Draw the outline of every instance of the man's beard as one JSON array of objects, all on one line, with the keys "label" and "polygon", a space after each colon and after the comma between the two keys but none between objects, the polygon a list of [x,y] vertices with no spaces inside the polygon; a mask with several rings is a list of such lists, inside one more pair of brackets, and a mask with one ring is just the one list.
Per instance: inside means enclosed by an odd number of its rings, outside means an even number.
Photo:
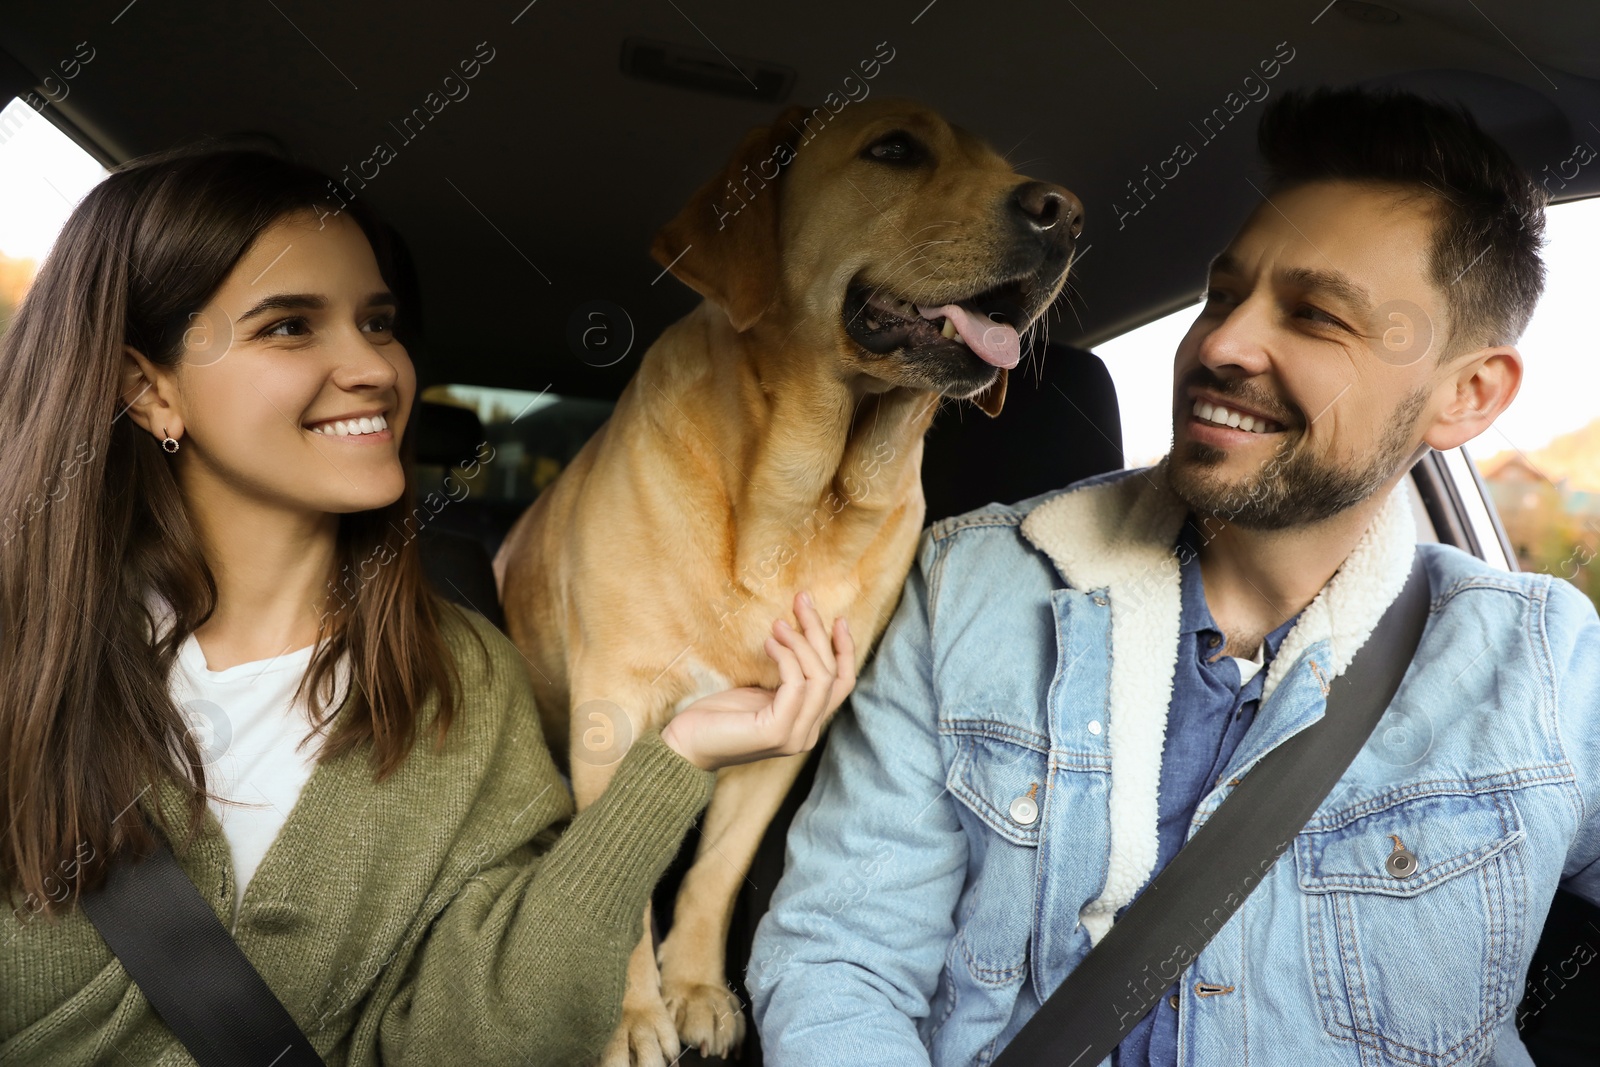
[{"label": "man's beard", "polygon": [[1296,452],[1292,446],[1302,440],[1302,432],[1287,440],[1259,470],[1235,486],[1208,479],[1206,472],[1227,460],[1228,451],[1196,441],[1188,441],[1182,450],[1175,449],[1168,463],[1167,479],[1171,488],[1198,516],[1211,517],[1249,529],[1278,530],[1321,522],[1369,498],[1391,478],[1412,453],[1411,432],[1428,396],[1421,386],[1396,405],[1374,455],[1362,466],[1326,463],[1309,452]]}]

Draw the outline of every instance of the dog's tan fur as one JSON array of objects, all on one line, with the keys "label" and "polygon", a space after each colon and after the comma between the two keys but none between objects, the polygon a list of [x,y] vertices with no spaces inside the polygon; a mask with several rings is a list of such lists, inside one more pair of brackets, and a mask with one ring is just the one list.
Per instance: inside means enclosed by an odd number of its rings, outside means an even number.
[{"label": "dog's tan fur", "polygon": [[[616,767],[579,750],[585,736],[605,742],[604,709],[621,709],[620,733],[636,738],[702,695],[745,684],[776,688],[779,674],[762,647],[774,617],[789,618],[794,592],[810,589],[824,623],[846,616],[862,666],[895,607],[925,519],[920,479],[922,440],[942,395],[973,399],[991,416],[1000,415],[1007,372],[972,359],[968,377],[987,380],[955,389],[895,355],[876,356],[852,341],[840,320],[844,291],[853,276],[923,303],[959,300],[1005,281],[1016,243],[1003,224],[1004,204],[1024,179],[981,141],[908,100],[874,100],[851,105],[837,115],[794,108],[747,135],[723,173],[705,184],[655,239],[652,256],[707,299],[652,344],[608,420],[511,530],[494,562],[509,631],[532,665],[537,700],[552,749],[569,749],[575,800],[581,810],[603,793]],[[673,927],[653,958],[649,912],[629,969],[623,1021],[603,1060],[607,1066],[663,1064],[677,1055],[679,1040],[722,1056],[742,1041],[744,1020],[724,978],[724,947],[734,899],[769,823],[805,758],[794,756],[723,769],[703,822],[696,859],[680,890]],[[934,151],[930,168],[899,168],[860,158],[863,146],[893,129],[909,131]],[[1042,279],[1029,312],[1036,319],[1064,284],[1061,276]],[[787,141],[793,161],[772,181],[770,162]]]}]

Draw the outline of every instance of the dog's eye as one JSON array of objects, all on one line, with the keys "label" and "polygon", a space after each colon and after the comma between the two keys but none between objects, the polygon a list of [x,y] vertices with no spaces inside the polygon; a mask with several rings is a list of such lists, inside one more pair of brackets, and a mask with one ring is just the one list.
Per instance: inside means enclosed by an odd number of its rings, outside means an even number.
[{"label": "dog's eye", "polygon": [[888,133],[871,144],[863,153],[863,157],[883,162],[902,164],[912,164],[920,162],[926,157],[926,151],[920,143],[906,132],[897,130]]}]

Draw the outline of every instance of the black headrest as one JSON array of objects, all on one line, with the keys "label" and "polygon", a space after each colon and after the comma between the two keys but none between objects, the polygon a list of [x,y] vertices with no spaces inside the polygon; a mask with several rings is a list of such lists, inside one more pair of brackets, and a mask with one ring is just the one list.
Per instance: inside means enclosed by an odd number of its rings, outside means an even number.
[{"label": "black headrest", "polygon": [[475,411],[450,404],[419,400],[415,407],[416,428],[415,463],[452,467],[479,456],[479,450],[486,438],[483,423]]},{"label": "black headrest", "polygon": [[990,418],[973,404],[945,401],[925,439],[922,474],[927,510],[924,525],[996,502],[1009,504],[1124,465],[1121,426],[1114,384],[1101,359],[1089,351],[1053,343],[1043,348],[1043,361],[1027,359],[1010,373],[1003,409],[997,418]]}]

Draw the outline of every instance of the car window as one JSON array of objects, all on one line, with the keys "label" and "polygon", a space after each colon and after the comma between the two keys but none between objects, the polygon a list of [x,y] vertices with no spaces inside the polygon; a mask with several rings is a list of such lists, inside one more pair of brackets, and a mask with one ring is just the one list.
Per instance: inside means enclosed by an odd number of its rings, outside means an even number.
[{"label": "car window", "polygon": [[21,99],[13,97],[0,112],[0,331],[3,331],[54,240],[78,200],[109,173],[96,160]]},{"label": "car window", "polygon": [[[468,494],[476,503],[525,506],[550,484],[612,412],[613,402],[526,391],[459,384],[429,386],[421,392],[422,401],[470,409],[483,424],[484,447],[476,453],[485,473],[470,480]],[[417,496],[425,496],[430,489],[444,490],[449,467],[418,462],[416,469]]]},{"label": "car window", "polygon": [[[1600,246],[1600,197],[1548,207],[1544,258],[1547,270],[1545,292],[1518,347],[1525,359],[1524,381],[1516,399],[1489,430],[1461,450],[1481,474],[1521,569],[1561,575],[1600,604],[1600,464],[1600,395],[1584,386],[1600,357],[1600,336],[1588,321],[1600,275],[1592,249]],[[1198,302],[1096,346],[1117,387],[1127,466],[1143,466],[1161,457],[1171,444],[1170,385],[1174,352],[1198,311]]]},{"label": "car window", "polygon": [[1600,355],[1600,337],[1591,320],[1600,272],[1593,250],[1600,246],[1600,197],[1550,208],[1545,255],[1547,270],[1545,293],[1519,347],[1527,361],[1524,385],[1510,409],[1474,445],[1478,468],[1487,485],[1521,569],[1551,573],[1573,582],[1600,606],[1600,563],[1593,562],[1600,551],[1600,396],[1586,386]]}]

